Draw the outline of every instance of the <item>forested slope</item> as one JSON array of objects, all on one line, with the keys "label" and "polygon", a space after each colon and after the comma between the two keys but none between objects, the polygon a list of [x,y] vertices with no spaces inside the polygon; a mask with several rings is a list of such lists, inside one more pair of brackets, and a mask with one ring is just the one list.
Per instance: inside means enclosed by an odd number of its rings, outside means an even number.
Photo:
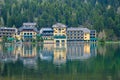
[{"label": "forested slope", "polygon": [[84,25],[89,28],[92,29],[96,29],[99,34],[101,33],[102,35],[104,34],[107,39],[110,40],[114,40],[119,38],[120,36],[120,0],[0,0],[0,26],[6,26],[13,27],[11,26],[17,27],[17,28],[21,26],[23,22],[37,22],[39,28],[42,27],[49,27],[58,22],[65,24],[69,27],[77,27],[80,25]]}]

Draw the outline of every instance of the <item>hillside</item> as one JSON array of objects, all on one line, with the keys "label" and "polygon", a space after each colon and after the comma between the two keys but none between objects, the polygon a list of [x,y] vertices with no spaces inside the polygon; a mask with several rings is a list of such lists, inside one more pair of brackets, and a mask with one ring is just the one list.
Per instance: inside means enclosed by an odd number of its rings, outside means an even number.
[{"label": "hillside", "polygon": [[45,27],[49,27],[53,25],[54,23],[59,22],[65,24],[69,27],[78,27],[79,25],[83,25],[91,29],[96,29],[98,33],[102,33],[105,32],[105,38],[108,40],[116,40],[120,38],[120,0],[0,0],[0,26],[10,26],[8,27],[16,26],[18,29],[22,24],[24,22],[37,22],[37,23],[39,27],[37,28]]}]

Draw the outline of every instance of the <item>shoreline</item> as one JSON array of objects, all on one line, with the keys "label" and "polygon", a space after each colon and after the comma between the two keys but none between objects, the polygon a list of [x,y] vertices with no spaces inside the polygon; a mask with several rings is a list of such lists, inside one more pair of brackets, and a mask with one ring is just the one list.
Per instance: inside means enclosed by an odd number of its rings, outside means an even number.
[{"label": "shoreline", "polygon": [[120,41],[105,41],[105,43],[120,43]]},{"label": "shoreline", "polygon": [[[115,43],[113,44],[117,43],[120,43],[120,41],[108,41],[102,42],[98,41],[94,42],[87,42],[75,41],[70,41],[66,43],[68,44],[72,43],[70,44],[79,43],[97,43],[95,44],[100,43],[105,43],[103,44],[108,43],[106,44]],[[39,44],[37,43],[42,44],[53,44],[55,43],[49,42],[45,42],[47,43],[41,42],[21,42],[24,44]],[[19,44],[17,43],[9,43],[12,44]],[[1,45],[3,42],[0,42]],[[4,43],[5,43],[5,42],[4,41]]]}]

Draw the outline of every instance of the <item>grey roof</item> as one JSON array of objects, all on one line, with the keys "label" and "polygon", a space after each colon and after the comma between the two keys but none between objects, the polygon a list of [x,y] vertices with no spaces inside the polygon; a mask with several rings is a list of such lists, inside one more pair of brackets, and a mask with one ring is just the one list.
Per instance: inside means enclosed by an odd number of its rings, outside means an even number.
[{"label": "grey roof", "polygon": [[7,27],[0,27],[0,29],[12,30],[16,30],[14,31],[17,32],[17,28],[13,28]]},{"label": "grey roof", "polygon": [[79,28],[75,27],[77,28],[72,27],[70,28],[68,28],[67,31],[75,31],[73,30],[77,31],[81,30],[82,31],[85,33],[90,33],[90,30],[88,28],[84,28],[78,27]]},{"label": "grey roof", "polygon": [[90,33],[90,30],[87,28],[82,28],[80,29],[84,31],[82,32],[89,33]]},{"label": "grey roof", "polygon": [[22,26],[24,27],[20,27],[19,29],[20,33],[22,30],[34,30],[35,32],[39,32],[38,31],[36,27],[30,27]]},{"label": "grey roof", "polygon": [[23,26],[36,26],[36,23],[32,23],[28,22],[29,23],[23,23]]},{"label": "grey roof", "polygon": [[51,28],[41,28],[40,31],[41,34],[43,31],[53,31],[53,29]]},{"label": "grey roof", "polygon": [[33,31],[38,32],[37,28],[35,27],[36,23],[23,23],[23,26],[19,28],[20,33],[22,30],[35,30]]},{"label": "grey roof", "polygon": [[61,28],[67,27],[67,26],[61,23],[57,23],[52,26],[53,28],[56,27],[63,27]]},{"label": "grey roof", "polygon": [[0,27],[0,29],[16,29],[18,28],[14,28],[6,27]]}]

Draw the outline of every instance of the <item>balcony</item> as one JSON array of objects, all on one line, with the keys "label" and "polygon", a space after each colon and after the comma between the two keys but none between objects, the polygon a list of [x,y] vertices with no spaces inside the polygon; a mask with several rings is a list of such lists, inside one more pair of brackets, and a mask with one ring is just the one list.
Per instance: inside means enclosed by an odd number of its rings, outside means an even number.
[{"label": "balcony", "polygon": [[56,39],[66,39],[66,36],[65,35],[61,35],[57,36],[57,35],[53,37]]},{"label": "balcony", "polygon": [[96,41],[98,39],[96,38],[90,38],[91,41]]}]

